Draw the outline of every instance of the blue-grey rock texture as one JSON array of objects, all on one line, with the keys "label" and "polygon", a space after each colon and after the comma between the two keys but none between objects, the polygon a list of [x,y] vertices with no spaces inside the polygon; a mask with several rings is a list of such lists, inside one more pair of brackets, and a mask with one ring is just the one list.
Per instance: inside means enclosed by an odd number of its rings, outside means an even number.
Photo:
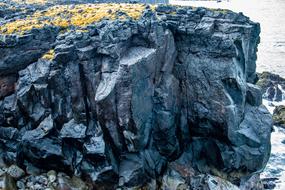
[{"label": "blue-grey rock texture", "polygon": [[[0,155],[6,164],[16,164],[25,170],[30,165],[46,170],[64,171],[69,174],[79,176],[90,181],[95,189],[107,189],[141,187],[168,189],[179,188],[180,181],[187,189],[198,187],[203,182],[191,179],[192,169],[201,173],[213,174],[239,185],[246,179],[261,171],[267,162],[270,152],[270,135],[272,127],[272,117],[261,103],[261,90],[253,84],[256,80],[255,66],[257,46],[259,42],[260,26],[243,15],[229,11],[211,10],[200,8],[165,6],[159,5],[154,12],[148,8],[139,20],[128,20],[103,21],[87,27],[85,31],[73,30],[62,33],[58,28],[48,27],[41,29],[34,29],[23,36],[13,35],[1,35],[0,52],[0,86]],[[54,49],[55,53],[54,59],[46,60],[41,58],[49,49]],[[217,183],[210,180],[213,186]]]},{"label": "blue-grey rock texture", "polygon": [[285,79],[276,74],[271,73],[267,72],[263,72],[263,73],[258,74],[258,80],[256,84],[261,88],[261,91],[263,95],[263,98],[269,101],[281,102],[282,101],[285,99]]}]

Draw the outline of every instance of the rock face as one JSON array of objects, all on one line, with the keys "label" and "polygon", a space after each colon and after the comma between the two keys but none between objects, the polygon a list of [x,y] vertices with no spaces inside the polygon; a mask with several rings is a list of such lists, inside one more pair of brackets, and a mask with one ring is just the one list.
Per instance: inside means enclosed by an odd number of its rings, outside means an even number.
[{"label": "rock face", "polygon": [[[158,185],[157,181],[162,181],[165,189],[172,189],[168,178],[181,179],[186,187],[194,187],[195,180],[188,184],[187,179],[192,175],[186,168],[191,167],[202,173],[212,173],[239,185],[240,181],[263,169],[269,157],[270,151],[270,136],[272,121],[270,114],[261,103],[261,94],[259,89],[251,83],[256,82],[255,63],[260,29],[259,24],[251,22],[246,16],[228,11],[218,11],[187,7],[157,6],[155,12],[147,7],[140,20],[127,20],[104,21],[88,26],[85,31],[73,30],[59,33],[59,28],[47,27],[30,31],[23,36],[13,35],[2,35],[0,45],[0,81],[9,79],[7,90],[0,89],[0,155],[7,164],[17,164],[24,169],[31,165],[48,171],[52,169],[83,177],[91,182],[96,189],[107,189],[149,186],[154,187]],[[219,179],[212,176],[200,177],[213,189]],[[55,55],[51,60],[42,59],[43,54],[50,49],[54,49]],[[225,189],[231,185],[224,182]]]}]

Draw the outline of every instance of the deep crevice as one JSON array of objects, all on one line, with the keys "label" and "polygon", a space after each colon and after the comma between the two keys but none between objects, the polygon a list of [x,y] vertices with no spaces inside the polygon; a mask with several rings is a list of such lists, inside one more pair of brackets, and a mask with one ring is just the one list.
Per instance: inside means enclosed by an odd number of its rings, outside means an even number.
[{"label": "deep crevice", "polygon": [[87,80],[84,75],[84,71],[83,66],[80,62],[78,65],[79,65],[79,71],[80,77],[81,87],[83,94],[83,99],[85,108],[86,116],[87,125],[88,127],[91,117],[90,119],[90,114],[91,110],[88,105],[88,98],[87,93],[88,95],[87,88],[85,81]]}]

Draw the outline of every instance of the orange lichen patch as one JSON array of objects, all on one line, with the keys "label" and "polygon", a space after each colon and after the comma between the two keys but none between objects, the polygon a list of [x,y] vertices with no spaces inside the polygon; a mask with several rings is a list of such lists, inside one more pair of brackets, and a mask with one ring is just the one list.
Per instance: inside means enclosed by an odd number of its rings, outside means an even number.
[{"label": "orange lichen patch", "polygon": [[[145,5],[141,4],[118,4],[112,3],[108,4],[102,3],[104,4],[84,4],[69,6],[71,5],[60,5],[51,7],[46,10],[42,11],[37,11],[31,16],[8,23],[0,27],[0,31],[5,34],[17,33],[27,31],[33,28],[41,28],[47,25],[51,25],[66,28],[70,26],[83,27],[103,19],[114,19],[118,18],[120,19],[117,15],[118,12],[123,12],[128,16],[134,19],[139,19],[145,9]],[[126,17],[121,17],[122,20]]]},{"label": "orange lichen patch", "polygon": [[50,50],[42,56],[42,59],[50,60],[54,59],[55,53],[53,49]]}]

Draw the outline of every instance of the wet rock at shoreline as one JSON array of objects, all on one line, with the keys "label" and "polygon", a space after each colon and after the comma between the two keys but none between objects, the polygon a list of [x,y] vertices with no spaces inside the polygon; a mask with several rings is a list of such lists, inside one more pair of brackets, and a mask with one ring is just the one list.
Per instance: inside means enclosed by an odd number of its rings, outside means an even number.
[{"label": "wet rock at shoreline", "polygon": [[279,106],[278,106],[274,109],[273,113],[273,117],[274,125],[279,126],[285,128],[285,106],[281,105]]},{"label": "wet rock at shoreline", "polygon": [[278,75],[268,72],[264,72],[257,75],[259,79],[256,84],[260,87],[264,98],[270,101],[275,101],[279,102],[285,99],[285,79],[281,77]]},{"label": "wet rock at shoreline", "polygon": [[14,179],[18,179],[24,176],[25,174],[25,173],[22,169],[15,165],[10,166],[7,170],[7,174],[14,178]]},{"label": "wet rock at shoreline", "polygon": [[276,184],[275,184],[278,179],[279,178],[264,178],[266,179],[262,179],[262,182],[264,186],[264,189],[274,189],[276,186]]}]

